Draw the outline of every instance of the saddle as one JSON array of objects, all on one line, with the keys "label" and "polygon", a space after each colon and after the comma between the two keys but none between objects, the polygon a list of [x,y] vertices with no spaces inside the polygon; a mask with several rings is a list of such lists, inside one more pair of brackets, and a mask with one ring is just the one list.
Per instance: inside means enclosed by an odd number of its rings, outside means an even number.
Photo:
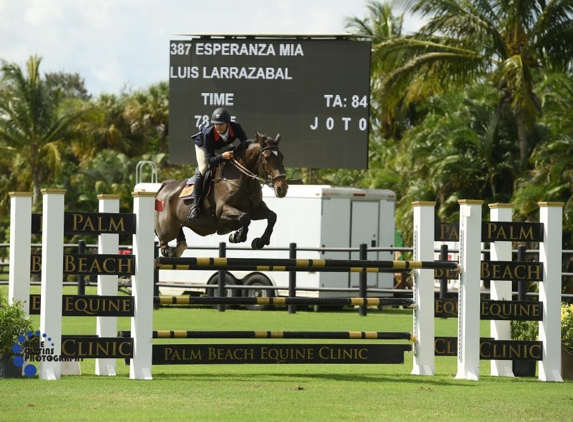
[{"label": "saddle", "polygon": [[[179,195],[179,198],[183,200],[187,200],[191,199],[194,189],[196,179],[195,175],[188,179],[185,186]],[[202,194],[198,201],[200,201],[207,197],[211,188],[211,182],[213,178],[214,174],[213,169],[209,168],[206,173],[203,180],[203,189]]]},{"label": "saddle", "polygon": [[[206,172],[204,178],[203,186],[203,190],[199,201],[207,197],[212,187],[210,182],[214,179],[215,169],[214,167],[209,167]],[[179,196],[180,199],[185,200],[191,199],[195,183],[196,177],[195,175],[188,179],[186,185],[182,190]],[[242,144],[237,147],[233,146],[226,151],[237,151],[244,145]]]},{"label": "saddle", "polygon": [[185,200],[191,199],[194,190],[194,186],[196,177],[194,176],[187,180],[187,182],[185,186],[182,190],[179,196],[180,199]]}]

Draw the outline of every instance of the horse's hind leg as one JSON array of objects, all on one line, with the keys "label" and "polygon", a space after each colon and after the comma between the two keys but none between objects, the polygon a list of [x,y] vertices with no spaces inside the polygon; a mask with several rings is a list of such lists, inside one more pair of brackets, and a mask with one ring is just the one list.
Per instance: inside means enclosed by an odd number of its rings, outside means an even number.
[{"label": "horse's hind leg", "polygon": [[247,214],[229,205],[224,205],[219,216],[219,219],[223,227],[236,227],[237,223],[239,224],[239,229],[231,234],[229,237],[229,243],[240,243],[246,241],[250,223],[251,223],[251,217]]},{"label": "horse's hind leg", "polygon": [[172,255],[171,249],[168,244],[169,243],[162,240],[161,239],[159,245],[160,251],[162,256],[167,257],[171,257]]},{"label": "horse's hind leg", "polygon": [[162,256],[167,257],[180,257],[187,248],[186,238],[182,226],[178,232],[176,240],[177,240],[176,246],[174,247],[169,246],[169,242],[163,241],[165,240],[160,240],[159,248]]},{"label": "horse's hind leg", "polygon": [[249,227],[251,220],[248,214],[243,214],[239,219],[241,226],[238,230],[232,233],[229,237],[230,243],[241,243],[246,241]]},{"label": "horse's hind leg", "polygon": [[175,255],[176,257],[180,257],[187,248],[186,238],[183,229],[183,227],[181,227],[178,234],[177,239],[177,241],[175,249]]}]

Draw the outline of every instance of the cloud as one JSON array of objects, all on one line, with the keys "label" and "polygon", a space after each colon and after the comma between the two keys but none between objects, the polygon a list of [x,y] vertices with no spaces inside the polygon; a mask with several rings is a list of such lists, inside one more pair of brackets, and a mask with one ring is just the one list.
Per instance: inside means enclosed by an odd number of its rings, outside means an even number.
[{"label": "cloud", "polygon": [[37,54],[43,58],[41,72],[63,71],[79,73],[91,94],[98,95],[102,92],[117,93],[127,82],[135,88],[144,88],[154,83],[167,80],[169,59],[168,46],[171,39],[184,39],[175,33],[211,34],[215,33],[236,34],[338,34],[344,32],[344,18],[350,16],[364,17],[366,1],[332,0],[295,0],[275,2],[264,0],[216,0],[210,1],[140,0],[0,0],[0,58],[23,65],[30,56]]},{"label": "cloud", "polygon": [[29,3],[24,12],[24,22],[34,27],[41,27],[45,24],[62,22],[62,11],[57,8],[50,2],[45,2],[40,0],[36,0]]}]

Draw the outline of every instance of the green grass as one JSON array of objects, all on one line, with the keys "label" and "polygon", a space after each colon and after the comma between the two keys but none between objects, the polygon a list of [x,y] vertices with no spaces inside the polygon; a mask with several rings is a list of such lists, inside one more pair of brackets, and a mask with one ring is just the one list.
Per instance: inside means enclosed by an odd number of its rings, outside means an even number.
[{"label": "green grass", "polygon": [[[544,383],[532,378],[499,378],[489,376],[489,361],[482,361],[480,381],[455,380],[456,357],[436,357],[435,376],[411,376],[412,356],[407,353],[405,365],[194,365],[153,366],[153,381],[130,380],[128,367],[118,360],[117,377],[94,377],[94,359],[82,362],[82,376],[63,376],[58,382],[34,379],[0,380],[0,420],[22,420],[39,418],[46,420],[153,420],[175,418],[202,421],[256,421],[419,420],[570,420],[573,413],[573,383]],[[412,331],[411,310],[387,309],[380,311],[370,310],[368,317],[361,317],[356,310],[337,312],[302,312],[292,315],[283,310],[264,312],[230,310],[219,312],[213,309],[183,309],[163,308],[154,312],[154,329],[221,330],[253,330]],[[95,318],[64,318],[64,334],[95,334]],[[436,335],[456,336],[457,320],[436,319]],[[119,318],[119,329],[129,330],[129,318]],[[481,335],[488,336],[490,323],[482,320]],[[243,343],[257,340],[236,340]],[[185,340],[162,340],[172,342]]]}]

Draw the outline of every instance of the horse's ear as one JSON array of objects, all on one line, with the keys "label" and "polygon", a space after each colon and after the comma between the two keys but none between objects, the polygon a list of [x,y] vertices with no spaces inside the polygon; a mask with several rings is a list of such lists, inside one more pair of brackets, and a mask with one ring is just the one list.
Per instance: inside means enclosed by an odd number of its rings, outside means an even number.
[{"label": "horse's ear", "polygon": [[281,139],[281,137],[280,133],[278,133],[274,141],[276,144],[280,144],[279,143]]},{"label": "horse's ear", "polygon": [[264,148],[266,141],[266,135],[262,134],[258,132],[256,132],[256,137],[255,141]]}]

